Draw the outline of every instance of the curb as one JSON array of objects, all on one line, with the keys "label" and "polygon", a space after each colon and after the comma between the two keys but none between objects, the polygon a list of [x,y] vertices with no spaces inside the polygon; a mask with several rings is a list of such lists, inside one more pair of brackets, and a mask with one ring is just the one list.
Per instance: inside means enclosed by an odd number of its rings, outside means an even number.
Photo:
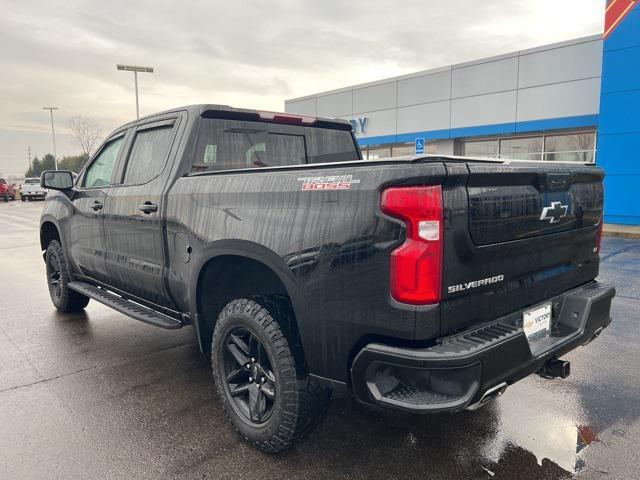
[{"label": "curb", "polygon": [[609,237],[614,237],[634,239],[640,239],[640,227],[630,226],[624,225],[608,224],[603,225],[603,235]]}]

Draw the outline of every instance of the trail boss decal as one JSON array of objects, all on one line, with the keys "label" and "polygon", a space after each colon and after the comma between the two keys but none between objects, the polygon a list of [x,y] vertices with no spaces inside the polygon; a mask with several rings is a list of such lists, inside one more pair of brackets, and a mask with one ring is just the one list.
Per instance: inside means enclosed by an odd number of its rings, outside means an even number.
[{"label": "trail boss decal", "polygon": [[497,276],[490,277],[483,279],[474,281],[456,285],[448,286],[448,293],[454,293],[472,289],[491,284],[498,283],[504,280],[504,275],[499,275]]},{"label": "trail boss decal", "polygon": [[351,188],[351,185],[360,183],[360,180],[354,179],[352,175],[344,175],[340,176],[332,176],[308,177],[298,178],[302,183],[301,191],[320,190],[347,190]]}]

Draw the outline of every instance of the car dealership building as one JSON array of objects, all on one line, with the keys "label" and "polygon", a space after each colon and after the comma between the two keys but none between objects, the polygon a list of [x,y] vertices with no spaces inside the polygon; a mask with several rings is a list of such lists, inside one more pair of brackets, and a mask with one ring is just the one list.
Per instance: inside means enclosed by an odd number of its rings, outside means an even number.
[{"label": "car dealership building", "polygon": [[346,118],[352,123],[365,157],[374,158],[413,154],[417,152],[534,160],[595,162],[607,171],[605,218],[608,223],[640,225],[640,19],[640,11],[635,0],[609,0],[607,7],[605,34],[598,35],[349,87],[285,101],[285,111],[305,115]]}]

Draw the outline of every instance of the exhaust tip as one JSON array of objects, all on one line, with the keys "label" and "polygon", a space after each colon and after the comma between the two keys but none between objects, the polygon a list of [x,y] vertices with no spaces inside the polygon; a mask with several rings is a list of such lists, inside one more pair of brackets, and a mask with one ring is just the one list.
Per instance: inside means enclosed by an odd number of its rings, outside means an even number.
[{"label": "exhaust tip", "polygon": [[507,388],[507,384],[508,383],[504,382],[500,384],[487,390],[482,396],[479,401],[467,407],[466,406],[466,410],[474,411],[482,407],[501,396],[505,392]]},{"label": "exhaust tip", "polygon": [[599,337],[602,332],[604,331],[604,327],[602,326],[598,328],[594,333],[587,341],[582,344],[582,346],[586,346],[598,337]]}]

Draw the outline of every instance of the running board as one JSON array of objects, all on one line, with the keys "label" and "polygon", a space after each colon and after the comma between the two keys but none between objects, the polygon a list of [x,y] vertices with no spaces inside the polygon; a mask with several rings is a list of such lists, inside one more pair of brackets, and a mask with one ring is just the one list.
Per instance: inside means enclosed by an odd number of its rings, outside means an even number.
[{"label": "running board", "polygon": [[181,321],[158,312],[152,309],[126,299],[119,296],[104,289],[82,282],[71,282],[67,285],[73,290],[97,301],[115,310],[132,318],[151,325],[166,329],[179,329],[185,324]]}]

